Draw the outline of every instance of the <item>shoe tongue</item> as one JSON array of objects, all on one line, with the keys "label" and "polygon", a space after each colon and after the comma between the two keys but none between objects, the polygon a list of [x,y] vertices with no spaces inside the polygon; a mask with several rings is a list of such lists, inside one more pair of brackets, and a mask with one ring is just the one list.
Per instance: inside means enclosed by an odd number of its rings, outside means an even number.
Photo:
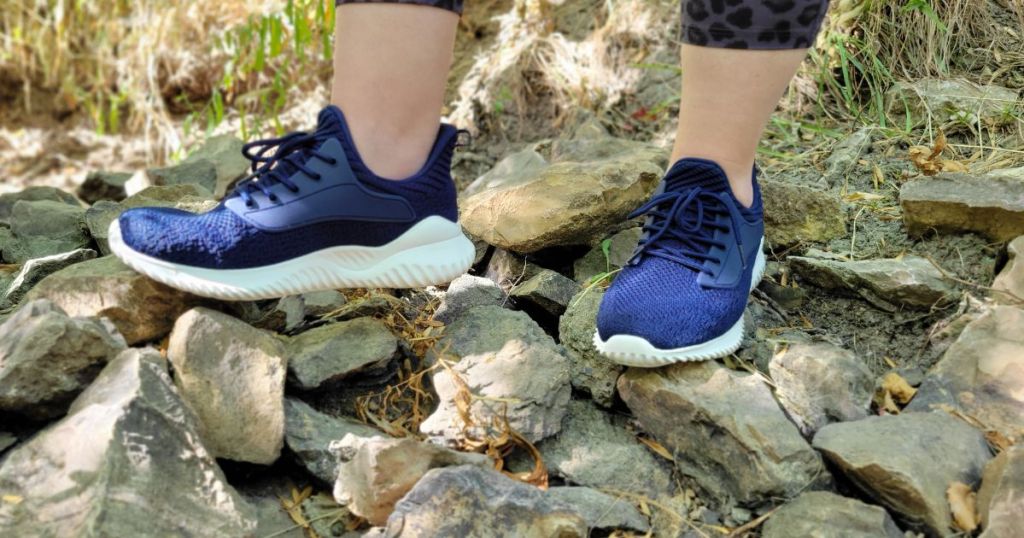
[{"label": "shoe tongue", "polygon": [[727,176],[721,167],[713,161],[696,158],[686,158],[678,160],[669,170],[664,177],[664,191],[682,191],[697,187],[712,191],[719,192],[723,191],[728,192],[730,188]]}]

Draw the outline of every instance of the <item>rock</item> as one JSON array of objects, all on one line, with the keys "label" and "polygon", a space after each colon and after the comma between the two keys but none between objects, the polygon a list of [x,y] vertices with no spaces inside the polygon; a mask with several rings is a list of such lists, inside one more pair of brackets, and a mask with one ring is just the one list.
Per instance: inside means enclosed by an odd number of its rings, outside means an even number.
[{"label": "rock", "polygon": [[841,140],[833,147],[832,152],[825,161],[826,170],[823,177],[829,187],[842,185],[848,174],[854,170],[862,156],[871,146],[874,127],[863,127],[855,131],[849,136]]},{"label": "rock", "polygon": [[0,454],[2,454],[9,448],[13,446],[18,442],[18,438],[12,434],[5,432],[0,432]]},{"label": "rock", "polygon": [[802,536],[813,536],[819,538],[903,538],[903,533],[884,509],[829,492],[819,491],[804,493],[783,506],[764,523],[762,538],[790,538]]},{"label": "rock", "polygon": [[125,184],[131,177],[132,173],[100,171],[94,171],[88,173],[82,184],[77,189],[77,196],[83,201],[91,205],[102,200],[118,202],[126,198]]},{"label": "rock", "polygon": [[149,169],[145,172],[152,186],[163,186],[187,184],[196,184],[212,194],[216,190],[218,177],[217,170],[213,163],[205,159],[198,159],[190,162],[185,161],[177,165],[161,168]]},{"label": "rock", "polygon": [[23,263],[33,258],[39,258],[90,246],[91,242],[84,220],[85,208],[56,201],[43,200],[39,201],[19,201],[15,203],[10,216],[12,243],[4,253],[5,259],[12,263]]},{"label": "rock", "polygon": [[944,412],[932,413],[912,413],[871,417],[864,420],[827,425],[816,434],[813,444],[833,465],[863,491],[888,509],[911,529],[933,536],[952,536],[950,511],[946,499],[946,488],[956,480],[973,486],[980,479],[982,468],[991,456],[983,435],[963,422]]},{"label": "rock", "polygon": [[793,245],[803,242],[826,242],[846,235],[846,224],[845,213],[841,200],[833,193],[802,185],[792,184],[760,177],[759,182],[762,192],[767,244],[779,247]]},{"label": "rock", "polygon": [[[1008,257],[1007,263],[996,277],[992,285],[993,290],[992,297],[996,302],[1007,304],[1015,304],[1020,299],[1024,299],[1024,236],[1020,236],[1009,243],[1007,247]],[[1000,291],[1009,293],[999,293]]]},{"label": "rock", "polygon": [[825,342],[794,343],[775,353],[769,364],[770,375],[775,387],[776,398],[804,435],[811,435],[825,425],[834,422],[859,420],[867,417],[874,390],[874,377],[869,369],[849,351]]},{"label": "rock", "polygon": [[[509,157],[469,187],[473,193],[462,201],[461,223],[469,232],[491,244],[510,251],[528,253],[552,246],[590,244],[604,235],[610,227],[623,221],[629,213],[649,198],[662,175],[665,162],[663,150],[647,144],[609,137],[600,137],[586,140],[557,141],[551,144],[550,157],[542,167],[536,160],[544,141],[518,155]],[[535,163],[529,166],[515,166],[523,160]]]},{"label": "rock", "polygon": [[944,305],[955,301],[959,297],[956,288],[949,283],[938,269],[927,259],[913,255],[905,255],[900,258],[848,261],[831,259],[812,249],[806,257],[792,256],[788,259],[792,267],[799,276],[817,286],[827,289],[837,289],[860,296],[875,306],[887,311],[894,311],[900,306],[927,310],[936,305]]},{"label": "rock", "polygon": [[582,291],[570,300],[569,306],[559,322],[559,337],[570,358],[570,374],[572,386],[578,390],[589,393],[596,403],[609,408],[614,402],[616,390],[615,383],[624,368],[600,355],[593,343],[593,337],[596,330],[596,316],[605,291],[597,288]]},{"label": "rock", "polygon": [[187,157],[182,164],[191,164],[203,161],[207,161],[214,166],[216,174],[215,187],[209,189],[218,198],[222,198],[233,183],[248,174],[251,162],[242,155],[243,141],[232,135],[225,134],[208,138],[201,147]]},{"label": "rock", "polygon": [[650,529],[650,525],[646,518],[637,510],[630,500],[615,497],[587,487],[556,487],[548,490],[548,496],[564,504],[571,506],[585,521],[589,529],[610,531],[615,530],[626,530],[644,533]]},{"label": "rock", "polygon": [[72,399],[88,386],[110,360],[126,347],[125,340],[108,321],[85,318],[71,318],[62,310],[49,301],[39,300],[24,305],[0,326],[0,412],[16,414],[38,420],[54,418],[63,415]]},{"label": "rock", "polygon": [[335,290],[324,290],[283,297],[271,306],[268,310],[264,311],[257,305],[251,316],[242,318],[258,327],[276,331],[292,331],[300,327],[309,320],[314,320],[339,311],[346,305],[347,299],[343,294]]},{"label": "rock", "polygon": [[500,306],[504,303],[506,298],[505,294],[491,279],[465,274],[452,281],[443,295],[440,304],[434,314],[433,319],[449,325],[464,312],[474,307],[487,305]]},{"label": "rock", "polygon": [[18,201],[51,201],[63,203],[75,207],[80,207],[79,201],[71,194],[56,188],[47,186],[31,186],[19,192],[0,194],[0,226],[5,225],[10,226],[11,222],[11,217],[14,206]]},{"label": "rock", "polygon": [[1024,234],[1024,182],[1010,180],[993,174],[979,175],[941,173],[935,177],[903,183],[900,190],[900,202],[903,212],[903,218],[909,234],[916,237],[935,231],[942,233],[976,232],[997,241],[1008,241]]},{"label": "rock", "polygon": [[91,387],[73,402],[68,416],[44,430],[8,454],[0,467],[0,488],[6,501],[0,504],[0,536],[185,536],[200,537],[247,536],[256,529],[250,508],[230,486],[215,461],[199,441],[195,417],[176,392],[165,370],[165,363],[156,351],[129,349],[110,362]]},{"label": "rock", "polygon": [[660,459],[638,441],[634,435],[627,431],[625,421],[604,412],[590,402],[573,400],[569,405],[569,411],[562,430],[557,437],[543,441],[537,445],[550,472],[572,483],[593,488],[621,490],[651,498],[659,498],[673,491],[671,471],[666,460]]},{"label": "rock", "polygon": [[328,484],[333,484],[337,478],[338,456],[330,451],[331,442],[339,440],[350,434],[360,437],[368,438],[380,435],[378,430],[350,418],[330,416],[319,412],[300,400],[293,398],[286,398],[284,407],[285,411],[285,442],[300,464],[314,476]]},{"label": "rock", "polygon": [[496,283],[506,294],[515,286],[535,276],[543,269],[519,256],[506,250],[496,249],[488,263],[484,276]]},{"label": "rock", "polygon": [[[465,433],[478,436],[483,434],[482,428],[489,428],[494,418],[507,417],[510,427],[533,443],[560,431],[571,391],[569,383],[569,361],[548,335],[525,313],[494,306],[484,306],[471,309],[446,328],[444,336],[434,348],[462,358],[449,369],[438,369],[432,378],[440,402],[437,410],[420,425],[423,434],[450,442],[462,438]],[[460,385],[455,376],[462,380],[471,394],[482,397],[473,401],[469,411],[478,425],[465,431],[456,404]]]},{"label": "rock", "polygon": [[271,335],[224,314],[204,308],[195,308],[182,315],[175,323],[168,344],[167,355],[175,370],[175,382],[183,397],[196,412],[204,444],[216,457],[261,464],[272,464],[280,455],[284,437],[284,410],[283,403],[286,365],[284,345]]},{"label": "rock", "polygon": [[86,211],[85,221],[92,236],[100,248],[100,252],[105,255],[109,254],[108,232],[110,223],[118,217],[125,209],[137,207],[171,207],[194,212],[203,212],[213,208],[217,203],[209,192],[201,186],[193,184],[148,187],[126,198],[121,202],[99,201]]},{"label": "rock", "polygon": [[[991,126],[1007,125],[1014,121],[1010,112],[1018,101],[1018,91],[996,85],[980,85],[961,79],[927,78],[910,82],[898,81],[886,92],[886,111],[892,118],[905,118],[909,112],[912,125],[920,125],[926,122],[937,125],[955,122],[967,125],[985,124]],[[899,125],[907,124],[906,120],[896,120]]]},{"label": "rock", "polygon": [[78,249],[72,251],[29,260],[24,264],[9,285],[6,292],[0,296],[0,309],[18,304],[25,294],[42,279],[51,274],[71,265],[96,258],[96,251],[89,249]]},{"label": "rock", "polygon": [[176,317],[200,300],[196,297],[155,282],[135,272],[114,257],[107,256],[72,265],[48,276],[38,283],[25,297],[25,302],[43,298],[49,299],[72,316],[105,317],[112,321],[129,345],[153,340],[164,336],[169,332]]},{"label": "rock", "polygon": [[607,255],[605,254],[603,242],[592,249],[574,263],[574,280],[582,286],[587,286],[594,277],[612,272],[624,266],[632,256],[642,235],[642,227],[632,227],[617,233],[607,239]]},{"label": "rock", "polygon": [[332,445],[332,450],[339,454],[338,474],[334,489],[335,500],[374,525],[385,525],[397,502],[410,491],[429,470],[448,466],[471,465],[486,469],[493,467],[493,460],[482,454],[458,452],[410,438],[397,439],[381,437],[361,438],[354,435],[349,435]]},{"label": "rock", "polygon": [[552,498],[538,488],[512,480],[496,472],[481,469],[475,466],[460,466],[430,470],[406,496],[399,501],[388,520],[386,533],[388,537],[403,538],[430,536],[457,536],[464,538],[516,537],[523,538],[581,538],[589,535],[586,523],[572,508]]},{"label": "rock", "polygon": [[561,316],[572,298],[579,290],[579,286],[572,280],[554,271],[543,269],[534,276],[520,283],[511,290],[511,295],[519,304],[533,306],[550,315],[556,317]]},{"label": "rock", "polygon": [[740,504],[754,506],[763,504],[773,497],[792,497],[825,476],[820,459],[780,409],[769,388],[758,376],[741,374],[724,368],[713,362],[682,364],[658,370],[630,369],[619,378],[618,387],[621,396],[646,431],[654,435],[674,456],[677,467],[715,497],[725,502],[733,499]]},{"label": "rock", "polygon": [[952,406],[1011,439],[1024,440],[1024,360],[1024,310],[1007,306],[997,306],[985,312],[965,327],[956,341],[948,348],[940,361],[932,368],[909,405],[908,410],[922,411]]},{"label": "rock", "polygon": [[1024,519],[1024,445],[1018,444],[1005,450],[984,467],[982,483],[977,496],[977,505],[982,524],[981,538],[1008,538],[1019,536],[1021,523]]},{"label": "rock", "polygon": [[398,343],[395,337],[381,321],[371,318],[358,318],[353,320],[321,326],[287,339],[288,370],[294,385],[303,390],[311,390],[332,386],[349,377],[370,370],[382,369],[396,354]]},{"label": "rock", "polygon": [[[15,244],[15,240],[9,228],[8,227],[0,226],[0,265],[4,264],[5,260],[13,258],[14,254],[12,250]],[[0,289],[6,289],[2,287],[3,281],[0,279]]]}]

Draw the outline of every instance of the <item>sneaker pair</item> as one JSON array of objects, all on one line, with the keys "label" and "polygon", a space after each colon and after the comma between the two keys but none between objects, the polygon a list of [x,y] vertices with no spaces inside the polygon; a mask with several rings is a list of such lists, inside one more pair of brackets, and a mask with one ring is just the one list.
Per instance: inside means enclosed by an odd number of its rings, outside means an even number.
[{"label": "sneaker pair", "polygon": [[[320,113],[316,131],[247,143],[243,154],[252,161],[252,174],[214,209],[201,215],[169,208],[139,208],[127,210],[111,224],[109,238],[112,252],[132,268],[160,282],[199,295],[230,300],[253,300],[326,289],[361,287],[405,288],[446,283],[470,269],[476,250],[458,225],[457,194],[450,176],[451,158],[458,134],[454,126],[441,125],[431,153],[421,170],[403,181],[379,178],[361,161],[341,110],[330,105]],[[764,272],[762,206],[756,187],[754,205],[747,209],[734,198],[723,171],[714,162],[684,158],[672,166],[652,200],[635,213],[648,215],[640,244],[605,296],[599,312],[595,346],[614,361],[633,366],[657,366],[673,362],[715,358],[735,351],[743,336],[743,312],[750,290]]]}]

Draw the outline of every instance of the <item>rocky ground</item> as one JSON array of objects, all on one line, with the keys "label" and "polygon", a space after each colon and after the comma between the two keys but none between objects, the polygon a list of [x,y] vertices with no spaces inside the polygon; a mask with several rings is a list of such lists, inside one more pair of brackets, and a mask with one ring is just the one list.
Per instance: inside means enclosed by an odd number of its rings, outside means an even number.
[{"label": "rocky ground", "polygon": [[[250,536],[263,537],[456,536],[859,537],[1020,536],[1024,512],[1024,170],[1020,166],[1021,125],[1020,88],[1002,68],[984,75],[988,87],[951,77],[895,83],[883,97],[890,121],[905,131],[846,120],[817,123],[798,101],[822,101],[808,78],[798,79],[765,138],[760,159],[770,262],[747,310],[748,336],[739,352],[722,360],[650,370],[624,369],[602,359],[591,344],[600,297],[634,249],[641,225],[626,216],[650,196],[666,166],[679,78],[675,63],[677,2],[599,2],[533,2],[473,1],[462,18],[446,116],[477,139],[454,157],[463,225],[478,247],[473,270],[444,287],[413,290],[333,290],[258,302],[219,302],[181,293],[140,276],[109,255],[106,227],[123,209],[154,204],[200,212],[214,206],[248,165],[233,136],[215,136],[177,165],[147,168],[120,138],[45,161],[64,138],[56,135],[32,144],[0,142],[0,288],[0,536]],[[326,90],[291,108],[285,126],[313,117]],[[36,167],[91,169],[86,177],[19,173]]]},{"label": "rocky ground", "polygon": [[772,262],[748,309],[750,332],[740,353],[719,361],[648,370],[620,368],[600,358],[591,344],[597,305],[640,233],[626,214],[651,194],[667,162],[664,149],[612,136],[598,121],[583,121],[563,138],[540,141],[506,157],[462,190],[462,223],[479,248],[475,268],[443,289],[326,291],[272,301],[224,303],[190,296],[145,279],[110,256],[104,231],[122,209],[144,204],[207,209],[246,168],[236,139],[218,136],[181,164],[134,175],[95,172],[73,193],[40,186],[0,196],[0,286],[4,319],[0,335],[0,534],[14,536],[590,536],[948,536],[978,532],[987,537],[1015,536],[1024,517],[1024,451],[1018,443],[1024,428],[1024,168],[897,178],[887,189],[872,189],[864,163],[909,167],[869,130],[856,131],[825,160],[825,171],[762,175]]}]

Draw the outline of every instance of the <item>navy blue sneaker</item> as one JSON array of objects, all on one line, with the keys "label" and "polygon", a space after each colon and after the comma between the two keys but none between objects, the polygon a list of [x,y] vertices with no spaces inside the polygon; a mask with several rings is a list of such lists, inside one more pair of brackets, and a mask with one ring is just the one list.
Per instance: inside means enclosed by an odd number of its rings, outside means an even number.
[{"label": "navy blue sneaker", "polygon": [[614,281],[600,304],[594,341],[599,351],[615,362],[629,366],[656,367],[676,362],[706,360],[727,355],[739,348],[744,332],[743,314],[751,289],[760,281],[765,267],[763,248],[763,214],[760,190],[754,177],[755,198],[751,208],[745,208],[733,195],[723,170],[713,161],[689,158],[677,161],[668,172],[654,197],[630,217],[648,214],[643,235],[633,256]]},{"label": "navy blue sneaker", "polygon": [[443,284],[466,272],[474,259],[474,248],[457,223],[456,189],[450,175],[450,160],[459,133],[452,125],[441,125],[432,151],[422,169],[407,179],[395,181],[379,178],[361,161],[341,110],[331,105],[320,112],[316,131],[311,133],[295,132],[280,138],[250,142],[242,151],[252,162],[253,174],[213,210],[200,215],[169,208],[139,208],[126,211],[110,226],[109,238],[112,252],[134,269],[155,280],[198,295],[231,300],[270,298],[318,290],[358,287],[399,288]]}]

